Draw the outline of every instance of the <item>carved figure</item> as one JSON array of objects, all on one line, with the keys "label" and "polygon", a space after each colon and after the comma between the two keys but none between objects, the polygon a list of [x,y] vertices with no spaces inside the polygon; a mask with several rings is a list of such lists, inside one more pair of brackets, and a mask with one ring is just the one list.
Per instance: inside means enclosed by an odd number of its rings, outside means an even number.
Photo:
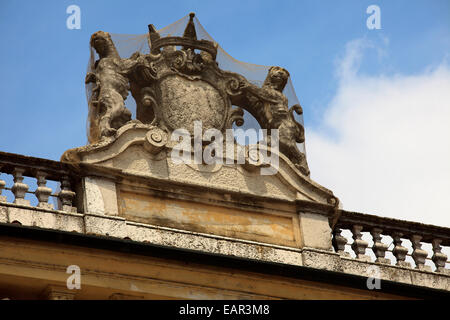
[{"label": "carved figure", "polygon": [[98,31],[91,36],[91,45],[99,55],[99,59],[95,63],[93,72],[87,74],[85,82],[89,83],[93,82],[95,86],[92,92],[92,96],[90,102],[90,123],[89,142],[94,143],[98,141],[103,137],[114,135],[118,128],[131,120],[131,113],[124,105],[124,100],[128,97],[129,83],[126,74],[125,62],[120,57],[108,32]]},{"label": "carved figure", "polygon": [[264,96],[269,101],[263,101],[263,111],[267,129],[279,129],[279,139],[280,151],[290,158],[291,160],[302,173],[306,175],[310,173],[307,165],[305,155],[301,153],[296,144],[304,142],[304,127],[294,119],[294,112],[300,115],[304,112],[299,104],[297,104],[288,109],[288,101],[286,97],[282,92],[285,87],[290,74],[286,69],[279,67],[271,67],[262,87],[264,91]]},{"label": "carved figure", "polygon": [[305,155],[301,153],[296,144],[304,142],[304,127],[294,119],[294,112],[301,115],[303,111],[300,105],[296,104],[289,109],[287,97],[282,93],[287,83],[289,77],[289,73],[286,69],[279,67],[271,67],[265,80],[261,88],[249,83],[245,80],[240,79],[241,94],[237,96],[232,100],[233,104],[243,108],[250,112],[256,119],[263,129],[268,129],[268,138],[270,141],[270,129],[279,129],[279,148],[282,153],[286,155],[301,172],[305,175],[309,175],[309,171]]}]

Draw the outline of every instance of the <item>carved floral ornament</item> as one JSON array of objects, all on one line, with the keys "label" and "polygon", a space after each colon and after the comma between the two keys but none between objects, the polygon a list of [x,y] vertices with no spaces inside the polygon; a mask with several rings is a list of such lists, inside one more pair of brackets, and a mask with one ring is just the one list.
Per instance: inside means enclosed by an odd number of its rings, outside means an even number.
[{"label": "carved floral ornament", "polygon": [[[86,83],[93,86],[92,93],[89,102],[89,144],[96,144],[116,139],[118,130],[127,124],[133,123],[140,126],[147,126],[149,131],[147,136],[155,147],[148,147],[155,152],[162,150],[173,132],[181,128],[186,130],[193,138],[194,132],[194,123],[201,121],[202,130],[215,129],[223,133],[234,124],[241,126],[244,122],[243,118],[244,110],[248,111],[257,121],[262,129],[267,129],[267,145],[272,139],[272,130],[277,130],[277,140],[280,152],[286,156],[303,175],[309,176],[309,171],[305,155],[298,149],[297,143],[304,143],[304,127],[294,119],[294,113],[302,115],[302,107],[297,104],[289,108],[287,98],[283,93],[290,73],[282,67],[271,67],[262,86],[253,84],[243,76],[237,73],[221,70],[216,60],[218,45],[211,41],[198,39],[194,22],[194,14],[191,13],[183,35],[179,37],[171,36],[161,37],[153,25],[149,25],[148,42],[151,49],[147,55],[137,52],[127,59],[121,58],[108,32],[99,31],[93,34],[90,42],[99,57],[86,77]],[[136,119],[132,120],[131,112],[125,106],[125,101],[130,91],[136,103]]]}]

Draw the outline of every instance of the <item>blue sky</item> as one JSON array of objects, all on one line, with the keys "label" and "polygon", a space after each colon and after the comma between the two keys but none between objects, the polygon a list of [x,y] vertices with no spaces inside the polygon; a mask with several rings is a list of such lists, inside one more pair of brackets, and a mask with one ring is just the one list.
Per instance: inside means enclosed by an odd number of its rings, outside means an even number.
[{"label": "blue sky", "polygon": [[[360,67],[362,73],[396,72],[413,73],[422,71],[427,65],[440,63],[450,49],[450,3],[445,1],[380,1],[382,30],[368,30],[366,26],[366,8],[375,1],[151,1],[0,1],[0,31],[4,49],[0,52],[0,89],[2,100],[2,117],[0,150],[53,159],[57,160],[66,149],[86,143],[85,122],[87,111],[83,81],[89,54],[88,45],[90,35],[99,30],[115,33],[145,33],[150,22],[159,27],[166,26],[194,10],[204,27],[226,51],[238,60],[266,65],[281,65],[290,71],[297,95],[305,110],[304,119],[307,126],[319,124],[322,109],[335,93],[337,82],[334,72],[335,61],[344,51],[346,42],[363,36],[378,42],[384,37],[390,37],[389,61],[382,61],[374,54]],[[81,9],[81,30],[66,29],[66,7],[76,3]]]},{"label": "blue sky", "polygon": [[[0,150],[33,156],[58,160],[65,150],[86,144],[86,128],[87,106],[85,95],[84,80],[89,54],[89,38],[92,33],[102,30],[112,33],[137,34],[145,33],[150,22],[160,29],[193,11],[207,31],[230,54],[238,60],[265,65],[281,65],[289,70],[298,97],[304,109],[304,120],[306,128],[306,146],[314,179],[314,171],[322,173],[318,182],[351,198],[351,189],[345,190],[349,177],[333,176],[339,169],[315,159],[339,157],[316,148],[311,144],[318,137],[339,143],[340,129],[327,123],[331,111],[343,106],[339,102],[349,83],[341,72],[345,61],[350,61],[351,68],[358,78],[352,83],[372,83],[376,80],[412,79],[446,64],[450,51],[450,1],[421,1],[363,1],[359,0],[331,1],[168,1],[23,1],[1,0],[0,5],[0,35],[3,43],[0,55],[0,83],[1,105]],[[381,8],[381,30],[369,30],[366,26],[366,8],[374,3]],[[66,8],[73,3],[81,8],[81,30],[66,29]],[[357,156],[358,149],[349,150]],[[448,102],[442,101],[446,107],[450,108]],[[355,209],[365,210],[356,204]]]}]

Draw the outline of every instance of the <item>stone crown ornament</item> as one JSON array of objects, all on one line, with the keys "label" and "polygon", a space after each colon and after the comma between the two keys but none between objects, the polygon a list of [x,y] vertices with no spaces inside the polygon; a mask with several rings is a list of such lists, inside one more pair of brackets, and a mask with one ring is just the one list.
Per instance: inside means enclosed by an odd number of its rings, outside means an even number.
[{"label": "stone crown ornament", "polygon": [[161,48],[168,46],[182,46],[186,48],[197,49],[205,51],[211,54],[214,60],[217,54],[217,44],[211,42],[207,40],[197,40],[197,37],[194,23],[193,22],[193,18],[195,17],[195,13],[190,13],[190,19],[183,35],[183,37],[167,37],[161,38],[157,32],[155,27],[151,23],[149,26],[149,32],[150,46],[152,49],[152,53],[158,53]]}]

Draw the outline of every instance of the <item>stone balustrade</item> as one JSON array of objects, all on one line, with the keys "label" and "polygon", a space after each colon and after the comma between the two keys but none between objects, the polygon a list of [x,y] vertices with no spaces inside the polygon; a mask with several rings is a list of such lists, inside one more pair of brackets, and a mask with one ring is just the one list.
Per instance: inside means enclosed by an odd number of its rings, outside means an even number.
[{"label": "stone balustrade", "polygon": [[[129,238],[136,233],[137,228],[143,232],[142,241],[147,241],[157,232],[165,232],[155,227],[138,224],[113,215],[109,210],[106,214],[90,210],[90,192],[93,181],[91,174],[101,180],[103,176],[112,178],[111,171],[120,176],[120,171],[112,169],[104,171],[100,166],[86,165],[77,169],[66,163],[8,153],[0,152],[0,205],[8,206],[8,218],[1,219],[2,212],[0,209],[0,222],[14,223],[16,221],[24,225],[67,231]],[[407,272],[433,272],[437,278],[448,277],[450,270],[446,250],[450,249],[450,228],[440,227],[342,210],[332,233],[332,244],[342,263],[360,262],[377,264]],[[303,246],[317,249],[325,255],[329,251],[330,239],[327,235],[322,246],[305,242]],[[313,221],[317,221],[318,217],[323,216],[328,229],[323,231],[329,235],[327,219],[329,207],[320,205]],[[290,264],[293,258],[301,254],[290,247],[287,260]],[[303,262],[295,262],[295,264],[309,264],[306,250],[303,255]],[[50,188],[48,181],[53,181],[59,184],[58,188]],[[56,208],[49,202],[51,196],[56,199]],[[301,208],[315,213],[303,202]],[[343,266],[345,272],[352,273]],[[447,284],[443,284],[442,288],[448,288]],[[181,238],[178,233],[175,239]],[[176,231],[168,229],[168,233]],[[152,238],[156,243],[160,240]],[[310,229],[319,232],[314,227]],[[147,234],[147,229],[153,230]],[[207,235],[198,237],[203,239]],[[103,186],[99,181],[98,186]],[[33,183],[29,183],[31,177]]]},{"label": "stone balustrade", "polygon": [[[426,271],[431,271],[450,274],[450,270],[447,255],[443,253],[443,247],[450,247],[450,229],[443,227],[387,218],[353,212],[343,211],[334,229],[332,242],[335,251],[343,257],[389,265],[395,265],[399,267],[410,268]],[[425,246],[430,247],[430,251],[425,250]],[[364,234],[366,239],[362,238]]]},{"label": "stone balustrade", "polygon": [[[10,179],[0,176],[0,203],[4,203],[11,202],[17,205],[30,206],[37,201],[37,207],[52,210],[60,210],[70,212],[75,212],[78,210],[73,206],[76,195],[75,192],[71,189],[73,180],[72,175],[66,164],[60,162],[24,156],[10,153],[0,152],[0,173],[6,174]],[[27,177],[35,179],[37,187],[33,190],[30,190],[30,185],[23,180]],[[47,184],[48,180],[55,181],[60,185],[53,190]],[[56,197],[56,207],[49,202],[50,197]],[[5,190],[10,190],[14,199],[8,199]],[[36,201],[30,201],[30,199],[26,199],[27,194],[33,194]],[[11,182],[9,185],[6,180]]]}]

